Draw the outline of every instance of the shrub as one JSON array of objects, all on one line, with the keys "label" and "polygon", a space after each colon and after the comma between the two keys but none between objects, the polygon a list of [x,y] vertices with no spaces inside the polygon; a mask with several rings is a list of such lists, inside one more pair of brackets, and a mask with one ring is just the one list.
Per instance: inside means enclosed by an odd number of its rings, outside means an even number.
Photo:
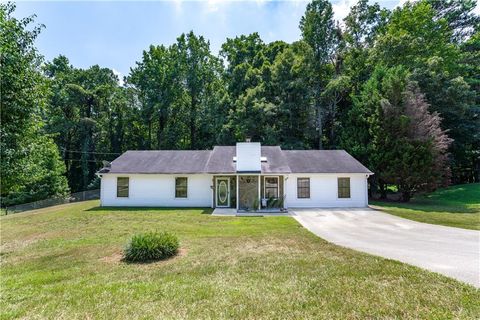
[{"label": "shrub", "polygon": [[127,245],[124,251],[124,260],[128,262],[147,262],[165,259],[177,254],[179,246],[178,238],[173,234],[166,232],[147,232],[149,233],[138,234],[134,235]]}]

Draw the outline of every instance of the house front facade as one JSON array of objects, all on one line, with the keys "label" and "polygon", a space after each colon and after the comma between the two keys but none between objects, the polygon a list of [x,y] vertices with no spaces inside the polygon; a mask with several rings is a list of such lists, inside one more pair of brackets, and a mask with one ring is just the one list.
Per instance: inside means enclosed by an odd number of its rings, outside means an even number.
[{"label": "house front facade", "polygon": [[372,173],[344,150],[283,150],[277,146],[263,146],[255,142],[241,142],[234,146],[215,146],[213,150],[179,151],[170,150],[148,151],[127,151],[97,173],[101,178],[101,206],[197,207],[234,208],[240,211],[277,210],[292,207],[364,207],[368,205],[367,179]]}]

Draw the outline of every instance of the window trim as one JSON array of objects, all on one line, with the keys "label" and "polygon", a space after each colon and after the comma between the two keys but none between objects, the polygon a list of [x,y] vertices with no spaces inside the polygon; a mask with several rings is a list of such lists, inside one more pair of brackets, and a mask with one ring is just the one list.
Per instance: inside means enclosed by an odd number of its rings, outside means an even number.
[{"label": "window trim", "polygon": [[[188,177],[184,176],[176,176],[174,180],[174,198],[177,199],[181,200],[188,199]],[[186,196],[184,197],[177,197],[177,182],[176,182],[178,178],[182,178],[186,179]]]},{"label": "window trim", "polygon": [[[351,199],[351,179],[352,178],[343,176],[341,177],[337,177],[337,199],[340,200],[347,200]],[[349,194],[348,192],[348,197],[340,197],[340,179],[348,179],[348,188]],[[342,188],[344,188],[343,186]]]},{"label": "window trim", "polygon": [[264,181],[263,196],[265,197],[262,197],[267,199],[266,194],[266,188],[267,190],[266,183],[266,178],[275,178],[277,181],[277,193],[276,197],[273,197],[278,199],[280,195],[280,181],[279,176],[263,176]]},{"label": "window trim", "polygon": [[[130,185],[130,177],[121,176],[117,176],[116,183],[116,198],[129,198],[130,192],[129,193]],[[119,196],[119,179],[127,179],[128,184],[127,185],[127,196]]]},{"label": "window trim", "polygon": [[[311,198],[311,178],[309,177],[297,177],[296,182],[296,195],[297,199],[304,200],[312,199]],[[308,179],[308,197],[299,197],[299,180],[302,179]],[[304,188],[306,187],[301,187]]]}]

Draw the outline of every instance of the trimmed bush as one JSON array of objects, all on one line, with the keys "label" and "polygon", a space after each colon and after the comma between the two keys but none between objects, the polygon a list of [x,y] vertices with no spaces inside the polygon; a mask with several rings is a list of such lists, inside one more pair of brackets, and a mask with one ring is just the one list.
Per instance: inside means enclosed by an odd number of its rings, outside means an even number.
[{"label": "trimmed bush", "polygon": [[166,232],[147,232],[149,233],[138,234],[134,235],[127,245],[124,251],[124,260],[128,262],[149,262],[168,258],[177,254],[179,246],[178,238],[173,234]]}]

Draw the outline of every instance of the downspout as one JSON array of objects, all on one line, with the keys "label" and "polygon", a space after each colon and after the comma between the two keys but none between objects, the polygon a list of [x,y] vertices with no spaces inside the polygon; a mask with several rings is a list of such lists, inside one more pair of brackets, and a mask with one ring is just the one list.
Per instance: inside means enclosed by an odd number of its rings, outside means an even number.
[{"label": "downspout", "polygon": [[289,177],[288,175],[284,175],[283,182],[283,193],[284,201],[283,199],[284,205],[284,209],[287,209],[288,211],[287,194],[287,185],[286,181],[287,181]]},{"label": "downspout", "polygon": [[261,206],[261,175],[258,175],[258,205],[257,210],[260,210]]},{"label": "downspout", "polygon": [[236,175],[236,209],[238,213],[239,207],[239,175]]}]

